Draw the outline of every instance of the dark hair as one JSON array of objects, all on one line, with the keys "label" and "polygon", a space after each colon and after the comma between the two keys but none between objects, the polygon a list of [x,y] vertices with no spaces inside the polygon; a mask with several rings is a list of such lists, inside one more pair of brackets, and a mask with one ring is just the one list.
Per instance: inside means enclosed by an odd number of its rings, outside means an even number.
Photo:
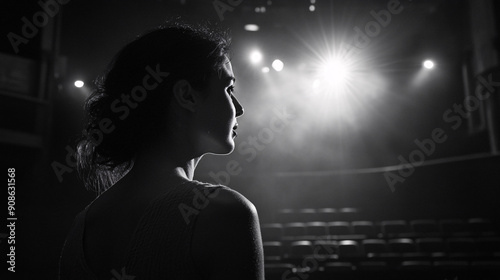
[{"label": "dark hair", "polygon": [[[84,108],[87,114],[85,129],[77,145],[77,166],[78,172],[86,187],[100,194],[117,181],[130,167],[134,156],[137,150],[147,138],[156,137],[164,130],[164,122],[173,84],[180,79],[187,79],[195,89],[202,90],[212,75],[222,69],[225,57],[229,55],[230,42],[226,33],[211,29],[205,25],[191,25],[183,23],[171,23],[159,27],[139,37],[124,47],[115,57],[105,73],[94,82],[96,89],[86,101]],[[136,97],[134,109],[123,103],[123,96],[127,98]],[[144,84],[147,79],[148,85]]]}]

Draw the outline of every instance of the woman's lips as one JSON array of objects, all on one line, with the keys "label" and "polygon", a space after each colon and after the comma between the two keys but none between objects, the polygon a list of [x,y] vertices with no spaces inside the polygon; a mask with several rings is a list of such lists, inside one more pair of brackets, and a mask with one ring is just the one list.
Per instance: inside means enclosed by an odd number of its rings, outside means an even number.
[{"label": "woman's lips", "polygon": [[233,128],[233,137],[237,137],[238,133],[236,131],[238,127],[238,124],[236,123]]}]

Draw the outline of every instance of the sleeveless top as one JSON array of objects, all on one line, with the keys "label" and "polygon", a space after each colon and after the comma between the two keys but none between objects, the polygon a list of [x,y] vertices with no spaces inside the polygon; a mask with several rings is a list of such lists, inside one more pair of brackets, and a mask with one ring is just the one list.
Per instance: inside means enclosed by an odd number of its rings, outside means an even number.
[{"label": "sleeveless top", "polygon": [[[197,216],[208,204],[210,198],[215,197],[221,188],[232,190],[224,186],[206,184],[194,180],[168,186],[164,193],[152,200],[146,208],[135,229],[129,245],[129,250],[125,259],[126,266],[111,270],[108,279],[118,280],[186,279],[199,279],[203,278],[195,266],[191,253],[192,238]],[[92,204],[91,202],[86,208],[77,215],[64,244],[60,260],[59,280],[94,280],[99,279],[87,265],[83,249],[83,238],[85,230],[85,220],[86,212]]]}]

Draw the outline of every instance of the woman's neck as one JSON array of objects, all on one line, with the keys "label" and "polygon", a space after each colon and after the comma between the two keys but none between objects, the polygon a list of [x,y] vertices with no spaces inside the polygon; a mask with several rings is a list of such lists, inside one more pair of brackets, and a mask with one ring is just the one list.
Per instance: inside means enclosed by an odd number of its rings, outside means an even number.
[{"label": "woman's neck", "polygon": [[183,145],[171,145],[167,142],[160,143],[156,142],[145,145],[138,151],[134,160],[134,165],[131,170],[140,175],[158,177],[170,176],[182,177],[188,180],[193,180],[195,170],[198,163],[202,156],[195,156],[190,153],[190,149]]}]

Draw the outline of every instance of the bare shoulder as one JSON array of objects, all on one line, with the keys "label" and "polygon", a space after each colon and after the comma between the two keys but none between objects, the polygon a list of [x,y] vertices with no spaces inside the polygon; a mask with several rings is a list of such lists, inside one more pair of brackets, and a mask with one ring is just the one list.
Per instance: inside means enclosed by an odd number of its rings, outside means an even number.
[{"label": "bare shoulder", "polygon": [[257,224],[259,223],[257,210],[253,203],[240,193],[227,187],[213,188],[210,186],[205,188],[205,190],[210,190],[210,194],[207,195],[207,199],[205,206],[199,214],[197,218],[197,222],[196,229],[206,231],[210,230],[215,231],[215,227],[219,230],[226,230],[226,229],[247,231],[250,227],[252,228],[259,225]]},{"label": "bare shoulder", "polygon": [[202,271],[210,273],[210,279],[258,279],[263,279],[263,256],[258,215],[255,206],[248,199],[238,192],[228,188],[217,188],[206,207],[199,214],[194,231],[192,252],[196,265]]},{"label": "bare shoulder", "polygon": [[222,187],[213,192],[213,194],[209,195],[210,199],[204,214],[206,215],[227,213],[229,209],[236,215],[242,215],[257,216],[257,211],[253,203],[244,196],[238,192],[234,190],[227,187]]}]

